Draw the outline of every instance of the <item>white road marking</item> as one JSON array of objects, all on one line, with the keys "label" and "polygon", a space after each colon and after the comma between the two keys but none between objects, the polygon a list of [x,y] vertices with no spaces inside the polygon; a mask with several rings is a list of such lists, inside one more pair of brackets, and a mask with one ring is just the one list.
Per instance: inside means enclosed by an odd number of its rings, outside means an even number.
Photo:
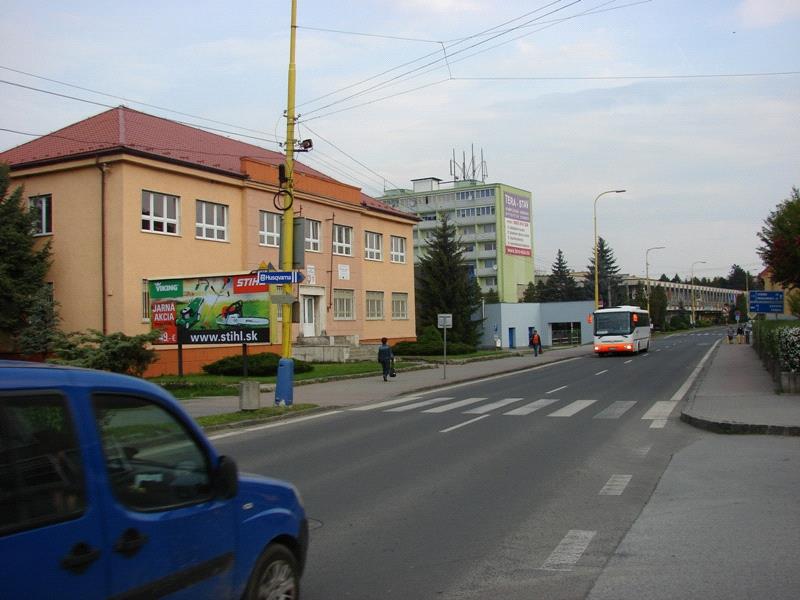
[{"label": "white road marking", "polygon": [[595,400],[576,400],[563,408],[547,415],[549,417],[570,417],[594,403],[597,401]]},{"label": "white road marking", "polygon": [[540,568],[543,570],[564,571],[571,571],[583,554],[596,533],[596,531],[570,530],[546,560]]},{"label": "white road marking", "polygon": [[616,401],[608,407],[593,417],[595,419],[617,419],[636,404],[636,401]]},{"label": "white road marking", "polygon": [[453,397],[437,397],[430,399],[426,400],[417,402],[407,405],[399,407],[389,409],[385,412],[401,412],[408,411],[453,399]]},{"label": "white road marking", "polygon": [[348,409],[354,411],[364,411],[375,410],[415,400],[420,397],[418,395],[414,395],[412,396],[408,396],[398,399],[391,400],[370,404],[360,406]]},{"label": "white road marking", "polygon": [[599,372],[595,373],[596,376],[599,375],[603,374],[608,372],[608,369],[606,369]]},{"label": "white road marking", "polygon": [[488,398],[482,397],[474,397],[454,402],[422,411],[428,413],[441,413],[472,404],[486,400]]},{"label": "white road marking", "polygon": [[440,429],[440,433],[446,433],[455,430],[473,423],[485,418],[491,416],[487,414],[485,415],[479,416],[475,418],[460,424],[441,430]]},{"label": "white road marking", "polygon": [[548,395],[550,394],[564,389],[569,386],[565,385],[546,392],[544,393]]},{"label": "white road marking", "polygon": [[629,364],[634,361],[632,360],[634,359],[630,359],[626,361],[625,360],[624,364]]},{"label": "white road marking", "polygon": [[640,458],[644,458],[648,454],[652,447],[652,444],[644,446],[638,447],[633,450],[634,455]]},{"label": "white road marking", "polygon": [[506,415],[517,416],[530,414],[536,411],[559,401],[558,399],[554,399],[540,399],[530,403],[521,407],[505,413],[503,414]]},{"label": "white road marking", "polygon": [[303,417],[288,419],[269,424],[251,427],[234,431],[217,434],[208,436],[210,440],[215,440],[244,434],[257,431],[290,425],[319,418],[328,416],[342,412],[342,410],[333,410],[328,412],[320,413]]},{"label": "white road marking", "polygon": [[598,495],[621,495],[632,478],[632,475],[624,474],[614,474],[608,481],[600,491]]},{"label": "white road marking", "polygon": [[507,398],[492,403],[468,410],[463,412],[466,414],[484,414],[491,411],[502,407],[525,399],[523,398]]},{"label": "white road marking", "polygon": [[653,420],[649,428],[664,428],[670,415],[677,405],[683,398],[701,371],[705,363],[721,340],[716,341],[703,357],[697,366],[672,397],[669,401],[658,401],[642,416],[642,420]]}]

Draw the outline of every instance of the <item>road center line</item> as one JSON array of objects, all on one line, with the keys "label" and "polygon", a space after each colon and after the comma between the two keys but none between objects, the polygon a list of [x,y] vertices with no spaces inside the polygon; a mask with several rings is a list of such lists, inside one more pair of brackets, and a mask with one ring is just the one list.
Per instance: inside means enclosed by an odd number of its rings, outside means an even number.
[{"label": "road center line", "polygon": [[603,374],[608,372],[608,369],[606,369],[599,372],[595,373],[596,376],[599,375]]},{"label": "road center line", "polygon": [[629,364],[634,361],[632,360],[634,359],[630,359],[626,361],[625,360],[624,364]]},{"label": "road center line", "polygon": [[583,554],[596,533],[596,531],[570,530],[546,560],[540,568],[541,570],[564,571],[571,571]]},{"label": "road center line", "polygon": [[458,425],[453,426],[439,431],[441,433],[446,433],[455,430],[473,423],[488,417],[491,415],[485,414],[472,419]]},{"label": "road center line", "polygon": [[545,392],[545,394],[550,394],[564,389],[569,386],[565,385],[560,387],[559,387],[549,391]]}]

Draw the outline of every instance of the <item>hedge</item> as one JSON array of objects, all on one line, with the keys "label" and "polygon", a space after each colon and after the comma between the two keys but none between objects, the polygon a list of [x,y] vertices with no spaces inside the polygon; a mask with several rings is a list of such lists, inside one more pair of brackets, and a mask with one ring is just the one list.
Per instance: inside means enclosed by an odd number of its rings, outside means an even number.
[{"label": "hedge", "polygon": [[[248,356],[248,376],[277,376],[278,364],[281,357],[276,354],[266,352]],[[203,371],[212,375],[224,375],[239,376],[243,374],[243,358],[241,354],[229,356],[203,366]],[[294,359],[294,373],[310,372],[314,366],[304,361]]]}]

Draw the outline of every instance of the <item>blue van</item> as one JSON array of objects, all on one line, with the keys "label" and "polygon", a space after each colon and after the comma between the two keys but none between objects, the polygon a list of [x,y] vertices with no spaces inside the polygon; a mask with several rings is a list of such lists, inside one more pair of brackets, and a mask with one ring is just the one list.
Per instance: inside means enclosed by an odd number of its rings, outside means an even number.
[{"label": "blue van", "polygon": [[218,454],[197,425],[168,393],[155,384],[122,375],[67,367],[0,360],[0,598],[73,598],[83,600],[99,598],[266,598],[297,599],[308,543],[308,525],[296,488],[287,483],[258,476],[239,476],[234,460]]}]

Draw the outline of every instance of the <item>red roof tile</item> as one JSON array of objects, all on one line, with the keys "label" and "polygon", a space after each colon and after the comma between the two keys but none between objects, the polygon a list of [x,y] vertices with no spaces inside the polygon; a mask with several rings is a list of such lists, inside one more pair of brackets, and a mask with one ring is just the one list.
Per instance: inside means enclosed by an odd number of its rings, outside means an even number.
[{"label": "red roof tile", "polygon": [[[89,118],[1,153],[0,160],[14,167],[25,166],[96,154],[104,151],[124,149],[203,167],[223,171],[242,176],[240,158],[249,157],[273,164],[281,164],[285,159],[283,154],[176,122],[120,106]],[[332,179],[322,173],[296,162],[294,170],[326,179]]]},{"label": "red roof tile", "polygon": [[[0,161],[17,168],[50,163],[124,150],[163,159],[185,163],[196,167],[216,170],[244,177],[240,160],[246,157],[276,165],[284,163],[285,158],[283,154],[173,121],[120,106],[81,121],[1,153]],[[409,217],[409,215],[362,193],[362,206],[399,216]],[[330,181],[334,179],[295,160],[295,171]]]}]

